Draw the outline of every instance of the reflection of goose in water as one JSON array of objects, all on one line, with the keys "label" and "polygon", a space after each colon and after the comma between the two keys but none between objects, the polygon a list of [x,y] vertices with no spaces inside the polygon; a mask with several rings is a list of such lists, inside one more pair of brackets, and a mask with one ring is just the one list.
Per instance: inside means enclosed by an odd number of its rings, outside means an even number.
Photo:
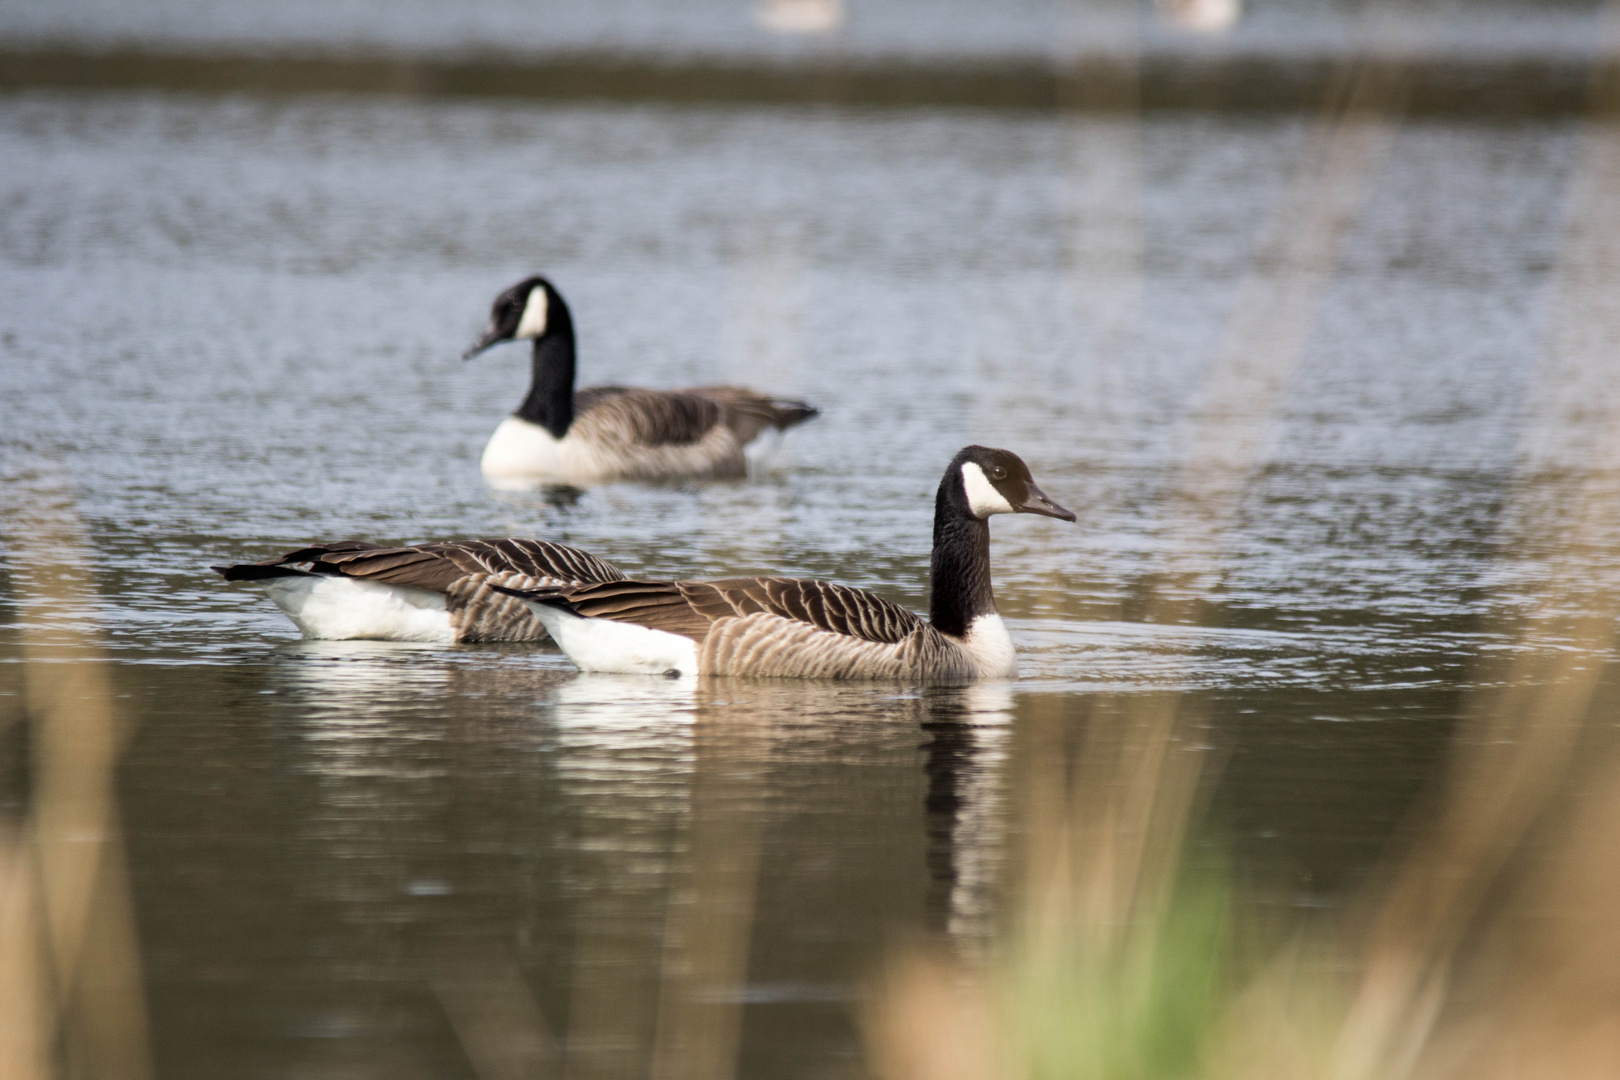
[{"label": "reflection of goose in water", "polygon": [[767,429],[784,430],[817,416],[817,410],[803,402],[769,397],[741,387],[715,386],[666,391],[609,386],[575,389],[575,336],[569,307],[544,277],[531,277],[502,293],[494,302],[487,330],[464,355],[469,358],[500,342],[533,339],[531,386],[516,414],[501,422],[489,440],[480,463],[484,476],[495,481],[542,482],[579,485],[618,479],[672,479],[746,476],[745,447]]},{"label": "reflection of goose in water", "polygon": [[669,724],[690,725],[696,708],[696,680],[692,677],[651,680],[621,674],[580,672],[558,685],[551,700],[555,721],[560,728],[589,728],[634,733],[647,727]]},{"label": "reflection of goose in water", "polygon": [[309,769],[318,773],[415,776],[439,768],[447,756],[478,746],[534,746],[538,738],[533,722],[536,705],[578,674],[557,654],[524,650],[452,650],[420,642],[301,640],[282,643],[270,650],[269,701],[276,703],[284,728],[298,732],[306,745]]},{"label": "reflection of goose in water", "polygon": [[1010,451],[971,446],[956,454],[937,490],[928,621],[872,592],[813,580],[768,577],[669,582],[628,581],[507,591],[526,600],[563,650],[582,670],[810,678],[952,681],[1011,677],[1017,673],[1014,648],[995,606],[990,570],[988,517],[1001,513],[1031,513],[1073,522],[1076,515],[1052,502],[1036,485],[1025,463]]},{"label": "reflection of goose in water", "polygon": [[366,641],[298,641],[274,647],[270,686],[277,702],[292,711],[284,722],[286,729],[297,733],[303,749],[303,770],[328,777],[411,776],[419,763],[390,753],[390,737],[403,737],[413,705],[442,700],[450,685],[445,663],[434,661],[434,650],[422,644]]},{"label": "reflection of goose in water", "polygon": [[306,640],[280,644],[269,653],[275,660],[275,691],[307,697],[310,702],[328,702],[338,709],[356,708],[366,712],[444,691],[448,682],[444,664],[431,661],[444,655],[425,643]]},{"label": "reflection of goose in water", "polygon": [[399,547],[349,541],[311,545],[259,563],[214,567],[227,581],[249,581],[261,586],[308,639],[363,639],[443,643],[545,640],[545,626],[518,601],[492,587],[534,588],[550,585],[623,580],[621,570],[579,549],[537,540],[504,539],[431,543]]},{"label": "reflection of goose in water", "polygon": [[[278,644],[269,651],[274,674],[271,688],[313,711],[343,715],[375,714],[403,709],[434,714],[489,711],[489,705],[472,707],[471,700],[540,694],[578,674],[558,654],[543,652],[455,652],[427,643],[362,640],[296,640]],[[525,714],[531,706],[526,704],[517,709]]]},{"label": "reflection of goose in water", "polygon": [[962,941],[984,940],[990,930],[994,893],[1004,853],[1006,814],[1003,771],[1008,750],[1013,696],[1006,684],[982,684],[961,688],[936,688],[924,694],[920,724],[931,740],[925,745],[927,855],[930,883],[928,914],[932,927]]}]

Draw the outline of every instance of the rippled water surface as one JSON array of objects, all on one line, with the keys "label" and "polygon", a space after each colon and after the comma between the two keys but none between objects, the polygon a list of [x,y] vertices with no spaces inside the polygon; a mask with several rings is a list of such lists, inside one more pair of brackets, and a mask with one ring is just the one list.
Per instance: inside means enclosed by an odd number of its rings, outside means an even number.
[{"label": "rippled water surface", "polygon": [[[512,971],[582,1074],[634,1075],[671,1037],[679,972],[715,964],[713,1008],[740,1018],[741,1076],[856,1075],[855,999],[881,945],[912,934],[984,932],[1000,851],[999,764],[1029,709],[1104,693],[1187,692],[1206,705],[1220,778],[1212,805],[1241,861],[1308,904],[1330,903],[1366,872],[1435,769],[1454,718],[1546,570],[1533,538],[1558,530],[1560,509],[1526,494],[1530,469],[1568,476],[1580,412],[1546,422],[1540,369],[1580,125],[1393,125],[1315,269],[1321,288],[1278,314],[1304,327],[1264,407],[1243,422],[1236,494],[1211,509],[1191,460],[1232,370],[1232,335],[1277,233],[1311,209],[1312,119],[1161,116],[1141,120],[945,114],[18,96],[0,110],[0,459],[9,514],[6,619],[14,632],[34,602],[18,568],[37,506],[64,506],[100,593],[95,614],[136,726],[122,775],[124,831],[162,1076],[469,1076],[460,988]],[[972,691],[586,678],[545,649],[308,643],[253,589],[224,586],[206,569],[321,539],[400,541],[502,535],[561,539],[648,576],[788,573],[834,578],[924,607],[932,491],[950,454],[970,441],[1014,448],[1080,523],[1000,517],[992,529],[997,595],[1022,655],[1018,683]],[[523,393],[528,360],[518,345],[460,362],[496,291],[537,269],[552,276],[574,307],[582,380],[663,386],[732,380],[815,401],[824,415],[790,435],[749,482],[606,486],[580,494],[489,491],[476,470],[483,439]],[[1155,599],[1190,581],[1199,603],[1155,622]]]}]

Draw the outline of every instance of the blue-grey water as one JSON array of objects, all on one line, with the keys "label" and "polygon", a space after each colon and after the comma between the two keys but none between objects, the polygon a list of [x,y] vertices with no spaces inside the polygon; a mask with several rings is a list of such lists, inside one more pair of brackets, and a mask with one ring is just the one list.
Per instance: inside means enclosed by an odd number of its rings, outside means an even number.
[{"label": "blue-grey water", "polygon": [[[5,633],[21,634],[31,600],[17,568],[32,507],[66,501],[100,597],[93,615],[135,727],[120,774],[121,812],[159,1076],[473,1076],[451,971],[468,956],[514,967],[578,1075],[640,1076],[658,1049],[684,904],[733,912],[741,1077],[859,1076],[855,1000],[882,947],[915,934],[982,934],[1000,834],[968,825],[1006,809],[991,793],[1008,738],[1038,701],[1182,691],[1208,703],[1212,727],[1186,749],[1221,765],[1211,805],[1241,863],[1300,905],[1333,904],[1365,876],[1436,774],[1453,724],[1486,659],[1510,655],[1566,510],[1524,492],[1529,447],[1580,434],[1581,414],[1550,427],[1536,404],[1584,124],[1394,124],[1321,262],[1321,291],[1294,307],[1306,330],[1263,410],[1235,498],[1215,517],[1187,516],[1184,468],[1241,306],[1321,153],[1314,118],[1187,115],[1084,119],[1019,114],[583,107],[36,94],[0,99],[0,475],[7,503]],[[308,643],[253,589],[225,586],[206,569],[316,540],[539,536],[583,546],[638,574],[826,576],[924,606],[932,491],[950,454],[973,441],[1016,449],[1079,523],[1001,517],[993,526],[997,597],[1022,655],[1018,682],[976,691],[585,678],[549,649]],[[476,468],[483,439],[523,394],[528,358],[517,345],[461,362],[495,292],[535,270],[558,282],[579,327],[582,380],[664,386],[732,380],[811,400],[823,409],[746,482],[605,486],[574,497],[487,489]],[[1209,572],[1202,615],[1185,625],[1146,621],[1157,577],[1191,549]],[[704,851],[735,855],[734,875],[707,872]]]}]

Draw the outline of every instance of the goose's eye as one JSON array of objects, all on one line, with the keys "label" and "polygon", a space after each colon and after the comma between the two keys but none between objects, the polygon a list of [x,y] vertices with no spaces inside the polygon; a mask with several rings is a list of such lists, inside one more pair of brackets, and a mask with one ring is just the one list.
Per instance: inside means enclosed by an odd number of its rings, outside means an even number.
[{"label": "goose's eye", "polygon": [[989,475],[996,480],[1004,479],[1007,475],[1005,467],[995,466],[991,468]]}]

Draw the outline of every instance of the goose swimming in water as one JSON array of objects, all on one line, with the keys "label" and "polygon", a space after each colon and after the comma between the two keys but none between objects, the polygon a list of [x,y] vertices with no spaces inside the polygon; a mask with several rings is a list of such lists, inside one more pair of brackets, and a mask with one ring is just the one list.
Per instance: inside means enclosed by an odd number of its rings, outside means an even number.
[{"label": "goose swimming in water", "polygon": [[248,581],[261,585],[308,639],[366,639],[448,643],[545,640],[545,625],[520,602],[494,587],[526,588],[623,580],[625,575],[615,567],[579,549],[537,540],[504,539],[431,543],[396,548],[351,540],[313,545],[258,563],[212,567],[228,581]]},{"label": "goose swimming in water", "polygon": [[501,342],[532,338],[532,384],[518,411],[499,425],[484,449],[480,471],[492,481],[545,482],[576,485],[619,479],[725,478],[747,475],[745,448],[767,428],[782,431],[817,415],[816,409],[802,402],[769,397],[740,387],[717,386],[665,391],[599,385],[575,390],[576,341],[571,312],[553,284],[536,275],[510,288],[495,299],[486,331],[463,355],[468,359]]},{"label": "goose swimming in water", "polygon": [[1011,639],[996,610],[990,573],[988,517],[1001,513],[1031,513],[1073,522],[1077,515],[1056,504],[1039,489],[1022,459],[1006,450],[969,446],[954,456],[937,490],[933,537],[930,614],[927,620],[869,591],[808,579],[754,577],[709,581],[652,582],[628,580],[526,589],[494,588],[522,598],[577,667],[589,671],[956,682],[1015,676],[1016,658]]}]

